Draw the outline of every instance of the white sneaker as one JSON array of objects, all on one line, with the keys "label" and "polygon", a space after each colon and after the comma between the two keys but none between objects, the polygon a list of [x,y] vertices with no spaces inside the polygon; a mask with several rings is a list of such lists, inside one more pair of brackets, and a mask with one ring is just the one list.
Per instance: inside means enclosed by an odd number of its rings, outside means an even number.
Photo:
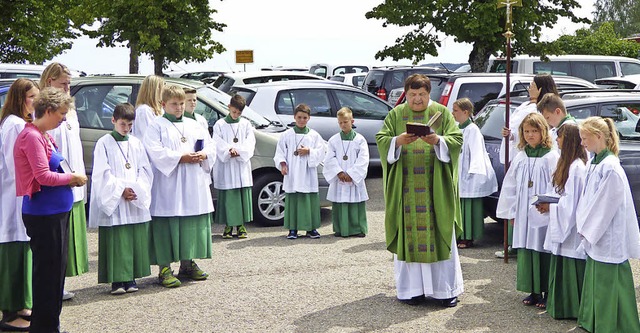
[{"label": "white sneaker", "polygon": [[73,292],[69,292],[65,290],[63,290],[63,294],[62,299],[64,301],[69,300],[75,297],[75,294]]},{"label": "white sneaker", "polygon": [[[516,257],[517,255],[517,251],[511,248],[513,247],[509,246],[508,249],[508,250],[509,257]],[[495,256],[498,258],[504,258],[504,251],[502,250],[500,250],[495,252]]]}]

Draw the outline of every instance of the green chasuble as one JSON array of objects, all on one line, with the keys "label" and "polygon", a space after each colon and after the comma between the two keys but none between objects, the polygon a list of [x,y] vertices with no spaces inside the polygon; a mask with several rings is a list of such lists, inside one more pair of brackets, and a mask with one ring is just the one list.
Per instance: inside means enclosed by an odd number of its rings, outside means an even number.
[{"label": "green chasuble", "polygon": [[[431,263],[446,260],[450,258],[453,233],[460,234],[462,230],[458,184],[458,162],[462,144],[462,135],[450,111],[441,104],[433,102],[424,112],[413,112],[406,103],[391,110],[385,119],[382,129],[375,135],[382,162],[385,203],[385,225],[387,249],[391,252],[397,254],[398,260],[409,262]],[[392,139],[406,131],[406,122],[426,123],[438,111],[442,112],[441,125],[434,130],[448,146],[451,162],[445,163],[439,161],[432,146],[420,139],[402,147],[400,159],[391,165],[387,161],[388,153]]]}]

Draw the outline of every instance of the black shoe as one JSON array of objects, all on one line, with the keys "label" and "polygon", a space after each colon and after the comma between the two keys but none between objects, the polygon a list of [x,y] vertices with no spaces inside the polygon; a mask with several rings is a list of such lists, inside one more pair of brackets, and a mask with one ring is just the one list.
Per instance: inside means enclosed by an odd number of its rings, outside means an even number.
[{"label": "black shoe", "polygon": [[306,233],[306,236],[313,239],[320,238],[320,235],[316,229],[313,229],[313,230]]},{"label": "black shoe", "polygon": [[137,292],[139,289],[134,279],[133,281],[125,282],[124,284],[124,288],[127,293]]},{"label": "black shoe", "polygon": [[[0,323],[0,331],[5,332],[29,332],[30,328],[31,327],[18,327],[10,325],[6,322],[5,323],[4,317],[3,319]],[[11,319],[12,322],[15,319]]]},{"label": "black shoe", "polygon": [[366,234],[362,233],[360,233],[353,236],[357,237],[362,238],[366,237]]},{"label": "black shoe", "polygon": [[111,294],[114,295],[121,295],[126,293],[125,287],[125,283],[119,282],[114,282],[116,283],[112,283]]},{"label": "black shoe", "polygon": [[443,307],[454,307],[456,306],[458,302],[457,297],[452,297],[454,298],[445,299],[441,300],[441,303]]},{"label": "black shoe", "polygon": [[416,296],[409,299],[403,300],[405,299],[400,299],[399,301],[405,304],[413,306],[418,305],[425,299],[424,295],[419,295],[421,296]]},{"label": "black shoe", "polygon": [[287,238],[288,239],[297,239],[298,235],[297,234],[297,230],[290,230],[288,235]]}]

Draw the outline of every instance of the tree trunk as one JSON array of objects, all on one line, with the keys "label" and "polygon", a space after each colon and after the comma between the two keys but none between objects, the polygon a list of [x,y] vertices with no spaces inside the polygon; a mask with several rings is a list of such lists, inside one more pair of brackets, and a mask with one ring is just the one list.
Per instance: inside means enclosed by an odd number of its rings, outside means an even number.
[{"label": "tree trunk", "polygon": [[486,72],[487,70],[490,54],[491,56],[491,50],[481,45],[480,42],[476,42],[473,44],[473,48],[469,56],[469,60],[468,61],[471,67],[471,72]]},{"label": "tree trunk", "polygon": [[130,53],[129,70],[129,74],[138,74],[139,72],[139,57],[138,46],[136,42],[131,42],[129,43],[130,49]]},{"label": "tree trunk", "polygon": [[160,55],[154,55],[154,74],[160,76],[164,76],[163,71],[163,69],[164,57]]}]

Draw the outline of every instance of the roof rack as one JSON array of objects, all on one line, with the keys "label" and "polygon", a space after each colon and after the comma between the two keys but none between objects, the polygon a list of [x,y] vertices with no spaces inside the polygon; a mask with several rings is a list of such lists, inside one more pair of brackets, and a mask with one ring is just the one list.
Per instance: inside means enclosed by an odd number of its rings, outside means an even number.
[{"label": "roof rack", "polygon": [[566,90],[558,93],[561,97],[568,94],[575,94],[600,92],[617,93],[621,92],[634,93],[640,93],[640,90],[630,89],[611,89],[591,88],[586,88],[582,89]]}]

